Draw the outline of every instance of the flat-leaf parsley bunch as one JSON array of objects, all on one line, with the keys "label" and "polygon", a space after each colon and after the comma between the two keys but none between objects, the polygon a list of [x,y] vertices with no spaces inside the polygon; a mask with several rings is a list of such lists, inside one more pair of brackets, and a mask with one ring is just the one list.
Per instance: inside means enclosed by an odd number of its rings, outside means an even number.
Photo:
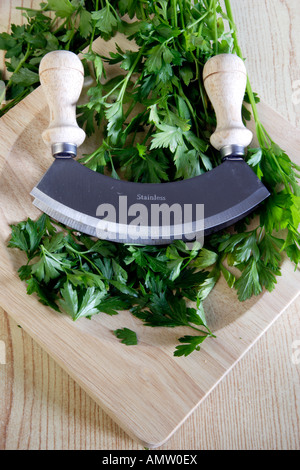
[{"label": "flat-leaf parsley bunch", "polygon": [[[11,34],[0,33],[0,48],[6,49],[7,67],[12,75],[5,82],[7,103],[2,109],[3,114],[39,84],[38,66],[41,59],[49,50],[66,49],[77,53],[86,48],[83,58],[85,73],[93,78],[86,103],[78,107],[78,121],[90,137],[100,126],[103,131],[103,139],[92,153],[81,158],[81,163],[98,172],[109,172],[112,178],[123,177],[131,181],[161,183],[194,177],[212,169],[220,164],[220,156],[210,144],[209,138],[216,124],[214,112],[205,92],[202,76],[203,66],[209,58],[220,53],[235,53],[242,57],[229,0],[225,0],[225,12],[218,0],[120,1],[49,0],[37,10],[23,9],[28,23],[20,27],[13,25]],[[28,294],[35,293],[43,304],[68,314],[75,320],[102,312],[112,315],[123,309],[128,309],[146,325],[154,327],[170,327],[185,326],[194,332],[181,338],[174,354],[178,356],[187,355],[199,348],[204,339],[213,336],[205,319],[203,303],[222,275],[229,287],[236,290],[238,300],[243,301],[266,290],[272,291],[280,274],[283,256],[288,256],[297,268],[300,257],[299,243],[300,193],[297,179],[300,169],[270,137],[260,121],[256,106],[259,99],[253,92],[248,79],[245,101],[249,103],[256,126],[259,148],[248,150],[247,161],[272,194],[257,211],[230,230],[225,230],[206,238],[204,248],[196,243],[191,250],[180,240],[168,246],[147,246],[120,244],[91,238],[54,222],[44,215],[36,221],[28,220],[13,226],[9,246],[21,249],[27,256],[27,263],[19,269],[20,278],[26,282]],[[125,50],[118,43],[116,51],[104,56],[93,51],[93,41],[100,36],[106,41],[117,33],[121,32],[136,45],[130,50]],[[137,344],[136,334],[125,327],[114,333],[126,344]],[[120,74],[106,80],[105,67],[119,64]],[[252,117],[248,107],[242,106],[244,122]]]}]

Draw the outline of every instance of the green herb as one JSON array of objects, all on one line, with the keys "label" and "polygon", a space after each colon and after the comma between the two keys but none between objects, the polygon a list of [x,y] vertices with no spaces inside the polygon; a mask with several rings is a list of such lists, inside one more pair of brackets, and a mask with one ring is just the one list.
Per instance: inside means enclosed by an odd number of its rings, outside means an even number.
[{"label": "green herb", "polygon": [[134,345],[138,344],[138,342],[137,337],[135,332],[127,328],[122,328],[124,329],[118,329],[113,332],[116,336],[118,338],[122,340],[121,342],[124,344],[129,345]]},{"label": "green herb", "polygon": [[[153,327],[169,327],[184,326],[197,331],[197,338],[213,336],[206,325],[201,301],[197,297],[199,286],[207,278],[208,272],[197,272],[193,264],[201,251],[200,245],[196,243],[194,249],[189,250],[183,242],[179,241],[170,246],[157,247],[153,246],[126,245],[100,240],[96,240],[63,227],[44,214],[35,222],[30,220],[11,226],[12,231],[9,247],[19,249],[27,254],[27,263],[19,268],[19,278],[27,283],[27,293],[37,295],[41,303],[49,306],[57,311],[63,311],[74,320],[84,317],[90,318],[96,314],[103,313],[114,316],[121,310],[130,309],[133,315],[143,321],[145,325]],[[125,328],[123,337],[125,344],[134,344],[132,336]],[[197,309],[186,307],[185,297],[197,303]]]},{"label": "green herb", "polygon": [[[91,74],[94,82],[87,92],[87,103],[78,107],[78,121],[90,137],[101,125],[103,139],[99,148],[81,158],[81,163],[98,172],[109,172],[113,178],[126,178],[132,181],[157,183],[190,178],[210,170],[220,164],[220,155],[210,146],[209,138],[216,123],[214,111],[206,95],[202,78],[203,67],[208,59],[218,53],[236,53],[243,58],[239,45],[230,2],[225,0],[225,11],[218,0],[116,1],[50,0],[38,10],[24,9],[27,25],[13,26],[11,34],[0,33],[0,48],[6,49],[7,67],[12,77],[5,81],[7,105],[3,108],[2,114],[38,85],[38,65],[43,55],[51,50],[62,48],[78,52],[88,47],[83,59],[86,74]],[[218,233],[206,238],[204,247],[196,246],[190,251],[180,240],[169,246],[120,245],[101,240],[97,241],[61,226],[64,236],[59,233],[58,226],[43,215],[36,223],[29,219],[12,227],[10,246],[26,252],[28,263],[19,269],[20,278],[26,281],[28,294],[36,293],[42,303],[66,312],[74,319],[91,316],[99,312],[113,315],[123,309],[128,309],[146,325],[153,327],[171,327],[184,326],[195,331],[195,336],[184,335],[173,353],[178,357],[199,350],[202,340],[213,336],[206,324],[203,303],[222,275],[230,288],[235,289],[240,302],[266,290],[271,291],[275,288],[283,257],[287,255],[297,268],[300,258],[300,193],[298,182],[300,169],[271,138],[260,121],[256,105],[259,100],[248,81],[244,100],[250,104],[252,113],[243,105],[243,116],[245,123],[253,114],[260,148],[248,150],[247,161],[272,194],[256,212],[236,225],[233,230]],[[134,41],[138,49],[124,51],[118,43],[116,51],[104,56],[93,51],[93,40],[100,36],[106,41],[118,31]],[[120,74],[107,81],[104,64],[120,64]],[[187,300],[196,303],[196,308],[188,307]],[[48,17],[49,10],[56,16],[52,19]]]},{"label": "green herb", "polygon": [[[89,44],[88,38],[92,32],[92,20],[89,7],[93,9],[93,2],[78,0],[50,0],[40,4],[40,9],[24,8],[20,7],[27,22],[21,26],[12,24],[10,34],[4,32],[0,34],[0,49],[7,51],[5,55],[7,71],[10,72],[10,78],[5,80],[7,105],[6,103],[0,111],[0,117],[33,90],[39,83],[38,67],[43,56],[50,51],[61,49],[66,49],[78,53]],[[54,12],[54,19],[50,18],[50,12]]]}]

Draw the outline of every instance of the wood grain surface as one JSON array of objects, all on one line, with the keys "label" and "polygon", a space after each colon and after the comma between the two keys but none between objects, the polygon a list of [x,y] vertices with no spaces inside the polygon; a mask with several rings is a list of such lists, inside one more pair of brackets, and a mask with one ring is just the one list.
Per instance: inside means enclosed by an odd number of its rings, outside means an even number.
[{"label": "wood grain surface", "polygon": [[[299,449],[299,366],[293,358],[294,347],[300,339],[299,316],[300,302],[296,301],[279,319],[218,385],[161,449]],[[5,346],[6,357],[0,364],[0,391],[1,397],[0,424],[0,449],[143,449],[140,444],[128,437],[88,395],[61,369],[59,365],[3,311],[0,317],[0,340]],[[299,8],[296,1],[273,1],[241,0],[232,2],[240,32],[240,40],[248,60],[247,67],[254,87],[269,105],[279,111],[295,126],[299,123],[299,107],[297,89],[300,76],[300,60],[296,45],[299,38]],[[19,1],[2,1],[0,5],[1,31],[8,30],[10,22],[21,23],[20,12],[15,12],[13,8]],[[40,2],[22,2],[24,6],[31,6]]]}]

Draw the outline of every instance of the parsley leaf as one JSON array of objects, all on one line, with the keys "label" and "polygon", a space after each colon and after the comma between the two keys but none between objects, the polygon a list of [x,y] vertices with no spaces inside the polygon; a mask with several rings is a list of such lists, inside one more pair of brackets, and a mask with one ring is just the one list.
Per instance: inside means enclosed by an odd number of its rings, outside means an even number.
[{"label": "parsley leaf", "polygon": [[121,339],[121,341],[123,344],[130,345],[137,345],[138,343],[137,336],[135,332],[127,328],[121,328],[123,329],[118,329],[113,331],[113,332],[118,339]]},{"label": "parsley leaf", "polygon": [[178,127],[167,125],[159,125],[158,127],[160,131],[155,133],[152,140],[151,144],[150,149],[161,148],[167,148],[169,147],[172,152],[175,152],[178,146],[179,145],[183,145],[183,135],[182,130]]},{"label": "parsley leaf", "polygon": [[60,310],[56,302],[57,298],[57,294],[52,291],[49,291],[49,290],[46,285],[42,284],[44,283],[40,283],[33,277],[31,277],[26,281],[27,285],[27,294],[29,295],[33,295],[31,294],[36,293],[40,302],[44,305],[51,307],[55,311],[59,312]]},{"label": "parsley leaf", "polygon": [[175,349],[174,356],[179,357],[183,356],[187,356],[189,355],[196,350],[196,351],[200,351],[200,345],[207,337],[207,335],[197,336],[184,335],[186,336],[179,338],[179,342],[182,343],[186,343],[176,346]]},{"label": "parsley leaf", "polygon": [[256,260],[252,257],[249,263],[244,270],[239,278],[235,283],[235,286],[237,290],[238,297],[240,301],[244,301],[248,299],[253,295],[258,296],[262,291],[262,287],[260,283],[258,269]]},{"label": "parsley leaf", "polygon": [[28,259],[30,259],[35,255],[45,231],[46,223],[46,216],[43,214],[37,222],[35,222],[28,218],[27,221],[16,225],[11,225],[12,232],[11,233],[11,237],[8,246],[12,248],[17,248],[21,250],[26,252]]},{"label": "parsley leaf", "polygon": [[76,8],[75,8],[69,0],[48,0],[47,3],[47,8],[55,11],[57,16],[63,18],[65,18],[71,16],[74,12]]},{"label": "parsley leaf", "polygon": [[194,261],[194,266],[200,269],[204,269],[209,267],[213,265],[217,262],[218,258],[218,254],[205,248],[203,248],[197,257]]},{"label": "parsley leaf", "polygon": [[113,13],[112,14],[111,9],[108,2],[107,5],[103,8],[101,10],[92,12],[91,16],[95,23],[96,28],[104,33],[111,33],[113,29],[117,26],[117,20]]},{"label": "parsley leaf", "polygon": [[74,321],[81,317],[89,317],[94,314],[99,312],[98,306],[100,303],[102,298],[105,294],[105,292],[97,290],[93,287],[89,287],[83,292],[73,288],[72,284],[67,282],[60,291],[62,298],[63,299],[59,299],[59,303],[63,310],[64,310],[71,316]]}]

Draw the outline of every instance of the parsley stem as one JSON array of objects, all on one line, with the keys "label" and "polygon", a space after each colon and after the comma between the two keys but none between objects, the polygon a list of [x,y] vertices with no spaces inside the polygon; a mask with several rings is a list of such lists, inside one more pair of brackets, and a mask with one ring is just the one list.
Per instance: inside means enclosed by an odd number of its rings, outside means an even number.
[{"label": "parsley stem", "polygon": [[217,56],[218,52],[218,31],[217,26],[218,28],[217,21],[216,3],[216,0],[213,0],[213,6],[214,20],[214,24],[215,44],[215,53]]},{"label": "parsley stem", "polygon": [[125,114],[124,115],[124,119],[126,120],[134,108],[136,104],[136,101],[133,99]]},{"label": "parsley stem", "polygon": [[173,5],[173,10],[174,20],[173,24],[176,28],[177,26],[177,0],[174,0],[172,1]]},{"label": "parsley stem", "polygon": [[[64,28],[67,23],[68,19],[68,18],[54,31],[52,31],[52,34],[56,35],[56,34]],[[50,27],[50,31],[53,25],[54,26],[56,20],[57,20],[56,16],[51,23]]]},{"label": "parsley stem", "polygon": [[194,109],[189,100],[184,93],[180,84],[179,85],[179,94],[185,101],[190,111],[194,121],[195,125],[195,129],[198,137],[199,137],[199,132],[197,120],[197,117],[195,113]]},{"label": "parsley stem", "polygon": [[[203,19],[209,14],[208,10],[206,13],[196,20],[196,21],[189,25],[187,25],[185,30],[182,30],[182,32],[184,32],[188,29],[192,28],[197,24],[202,21],[203,21]],[[198,10],[197,11],[199,14]]]},{"label": "parsley stem", "polygon": [[201,333],[205,336],[210,336],[214,338],[216,338],[216,336],[212,334],[212,332],[206,327],[208,331],[209,332],[206,332],[194,326],[189,323],[188,322],[187,326]]},{"label": "parsley stem", "polygon": [[117,101],[123,101],[123,99],[129,80],[135,69],[143,53],[144,46],[143,46],[138,53],[136,59],[124,78],[114,87],[105,95],[105,99],[108,97],[117,89],[122,85],[121,89],[119,93]]},{"label": "parsley stem", "polygon": [[122,100],[128,83],[131,76],[134,72],[137,65],[142,55],[144,50],[144,46],[142,46],[138,53],[136,58],[133,64],[129,70],[124,80],[124,83],[120,92],[120,96],[122,93]]},{"label": "parsley stem", "polygon": [[[90,41],[89,46],[89,52],[93,51],[92,50],[92,47],[94,39],[96,27],[96,22],[94,22],[93,28]],[[96,0],[95,11],[98,11],[99,7],[99,0]]]},{"label": "parsley stem", "polygon": [[144,20],[145,22],[146,18],[144,7],[143,2],[141,2],[140,10],[141,12],[143,22]]},{"label": "parsley stem", "polygon": [[260,230],[260,232],[258,236],[258,243],[257,241],[258,245],[261,241],[265,232],[265,228],[263,225]]},{"label": "parsley stem", "polygon": [[142,142],[142,145],[145,145],[148,139],[151,135],[155,126],[153,125],[155,124],[151,124],[151,125],[145,137]]},{"label": "parsley stem", "polygon": [[66,45],[65,49],[68,50],[70,49],[70,46],[73,39],[76,33],[75,24],[76,19],[78,15],[78,11],[77,11],[74,18],[73,23],[72,25],[71,23],[71,19],[70,17],[70,22],[71,32],[70,37]]},{"label": "parsley stem", "polygon": [[114,12],[116,20],[119,22],[120,22],[120,19],[118,14],[115,9],[110,3],[108,0],[106,0],[106,4],[110,10],[111,8],[113,12]]},{"label": "parsley stem", "polygon": [[97,272],[100,276],[102,280],[103,278],[103,276],[101,272],[96,265],[92,262],[90,258],[84,255],[86,254],[83,253],[88,253],[88,251],[86,252],[81,252],[75,249],[70,245],[67,243],[66,242],[66,247],[71,251],[77,254],[78,255],[83,257]]},{"label": "parsley stem", "polygon": [[60,264],[64,272],[66,267],[64,262],[62,261],[61,261],[45,248],[44,245],[41,245],[40,249],[41,247],[42,256],[48,255],[47,256],[52,259],[59,264]]},{"label": "parsley stem", "polygon": [[184,16],[185,7],[182,3],[182,0],[179,0],[180,17],[181,23],[181,28],[184,29],[185,29],[185,25]]},{"label": "parsley stem", "polygon": [[[224,0],[227,14],[232,30],[232,35],[234,43],[234,48],[238,56],[243,60],[243,56],[242,51],[239,45],[237,34],[237,30],[236,26],[234,22],[233,15],[231,7],[230,0]],[[247,83],[246,88],[249,99],[253,114],[254,119],[256,123],[260,126],[261,126],[259,117],[255,100],[254,96],[250,82],[249,77],[247,77]]]},{"label": "parsley stem", "polygon": [[13,74],[9,80],[7,84],[7,88],[8,88],[12,85],[13,81],[12,76],[17,73],[21,68],[28,58],[30,56],[31,48],[29,43],[27,43],[27,48],[24,56],[23,59],[21,59],[13,73]]},{"label": "parsley stem", "polygon": [[[283,182],[287,190],[291,192],[288,182],[284,173],[277,159],[272,150],[272,146],[273,142],[266,132],[260,121],[256,104],[254,96],[250,82],[249,77],[247,77],[247,86],[246,88],[253,114],[254,120],[256,124],[257,136],[260,144],[263,148],[265,143],[267,146],[267,150],[277,166]],[[233,15],[231,7],[230,0],[224,0],[227,14],[229,20],[232,27],[232,35],[234,42],[234,48],[238,56],[243,59],[242,52],[238,42],[237,34],[237,30],[234,22]],[[267,140],[268,137],[269,143]]]},{"label": "parsley stem", "polygon": [[30,89],[26,89],[18,95],[14,99],[10,101],[6,104],[0,109],[0,117],[6,113],[6,112],[17,104],[30,93]]}]

